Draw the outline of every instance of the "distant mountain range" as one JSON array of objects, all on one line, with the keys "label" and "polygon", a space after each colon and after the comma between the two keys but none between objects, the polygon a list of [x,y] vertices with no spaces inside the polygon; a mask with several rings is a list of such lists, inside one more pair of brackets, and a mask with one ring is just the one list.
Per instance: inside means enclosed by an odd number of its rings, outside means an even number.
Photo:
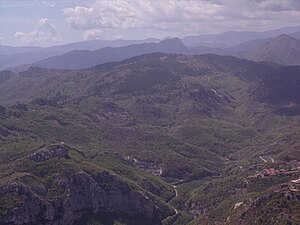
[{"label": "distant mountain range", "polygon": [[281,35],[277,37],[269,39],[260,39],[251,41],[226,49],[202,47],[187,48],[179,38],[165,40],[158,43],[150,43],[136,44],[123,47],[119,47],[115,48],[109,47],[104,48],[94,51],[83,50],[79,51],[74,51],[58,56],[51,57],[35,63],[32,65],[35,66],[51,69],[51,68],[60,69],[83,69],[107,62],[116,62],[139,55],[158,52],[167,53],[172,53],[192,55],[197,55],[210,53],[222,55],[232,55],[257,61],[263,61],[272,62],[285,65],[300,65],[300,41],[288,35]]},{"label": "distant mountain range", "polygon": [[284,65],[300,65],[300,40],[296,38],[300,36],[300,32],[298,32],[291,35],[282,34],[273,38],[257,39],[245,42],[225,49],[215,48],[211,48],[200,46],[189,49],[191,53],[198,54],[202,54],[209,53],[223,55],[232,55],[237,57],[244,58],[256,61],[262,61],[271,62]]},{"label": "distant mountain range", "polygon": [[300,65],[300,41],[290,36],[286,35],[283,34],[267,42],[262,46],[251,52],[248,58],[249,58],[256,61],[265,61],[272,62],[284,65]]},{"label": "distant mountain range", "polygon": [[2,45],[0,45],[0,49],[1,55],[10,54],[20,54],[24,53],[43,52],[57,52],[64,53],[75,50],[96,50],[105,47],[109,46],[112,47],[117,47],[129,45],[134,44],[159,42],[161,40],[153,38],[148,38],[150,39],[136,40],[127,40],[119,39],[110,41],[108,40],[94,40],[77,42],[61,45],[46,47],[34,47],[30,46],[20,47],[14,47]]},{"label": "distant mountain range", "polygon": [[150,43],[136,44],[123,47],[119,47],[115,48],[111,47],[107,47],[97,50],[93,51],[85,50],[78,50],[67,53],[60,56],[55,56],[35,63],[32,65],[45,68],[66,69],[82,69],[91,67],[100,64],[108,62],[114,62],[119,61],[136,56],[149,53],[161,52],[166,53],[188,53],[188,48],[177,38],[162,41],[158,43]]},{"label": "distant mountain range", "polygon": [[117,47],[130,45],[134,44],[149,43],[155,43],[160,41],[159,39],[149,38],[151,39],[139,40],[121,40],[123,39],[109,41],[105,40],[96,40],[77,42],[62,45],[46,47],[15,47],[0,45],[0,70],[25,64],[30,64],[47,58],[64,54],[71,51],[78,50],[88,50],[93,51],[102,48],[110,46],[111,47]]},{"label": "distant mountain range", "polygon": [[[48,68],[69,69],[83,69],[103,63],[120,61],[128,58],[143,54],[158,52],[167,53],[175,53],[193,55],[208,54],[229,55],[259,61],[269,61],[289,65],[299,65],[298,48],[296,43],[290,44],[300,38],[300,27],[289,27],[276,30],[261,32],[237,32],[233,31],[214,35],[203,35],[186,37],[181,40],[177,38],[172,39],[168,39],[161,41],[157,39],[135,40],[116,40],[110,41],[98,40],[78,42],[59,46],[53,46],[44,48],[40,47],[18,47],[0,46],[0,70],[7,69],[15,71],[23,71],[27,69],[32,65]],[[291,38],[275,38],[282,33],[286,33]],[[291,50],[286,54],[287,49]],[[269,53],[273,57],[268,57]],[[272,44],[274,38],[275,44]],[[231,46],[225,48],[224,46]]]},{"label": "distant mountain range", "polygon": [[[183,38],[182,40],[185,45],[189,47],[203,46],[216,48],[217,47],[222,49],[227,48],[252,40],[259,39],[263,39],[277,36],[284,33],[287,34],[292,34],[300,31],[300,26],[296,27],[287,27],[279,29],[274,30],[270,30],[262,32],[236,31],[231,31],[218,34],[210,34],[190,36]],[[295,34],[299,37],[299,33]]]}]

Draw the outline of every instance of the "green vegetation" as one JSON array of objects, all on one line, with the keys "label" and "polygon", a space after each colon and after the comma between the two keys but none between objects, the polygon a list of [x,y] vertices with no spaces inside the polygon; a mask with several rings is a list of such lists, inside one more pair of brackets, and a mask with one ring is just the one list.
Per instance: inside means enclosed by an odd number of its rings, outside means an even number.
[{"label": "green vegetation", "polygon": [[[38,68],[32,68],[20,74],[12,74],[0,84],[1,105],[0,112],[0,185],[4,186],[14,181],[18,182],[42,193],[45,186],[46,194],[39,195],[48,202],[53,202],[67,195],[67,189],[57,181],[79,171],[84,171],[96,180],[105,173],[113,174],[133,188],[140,191],[158,205],[167,215],[171,215],[173,206],[180,212],[167,220],[167,224],[211,224],[215,222],[237,224],[241,221],[241,214],[246,215],[244,224],[278,224],[288,217],[287,224],[298,224],[293,213],[299,213],[297,202],[286,202],[283,196],[274,194],[274,199],[265,199],[259,209],[248,210],[256,199],[271,195],[282,185],[297,177],[297,173],[292,175],[249,178],[267,168],[289,163],[293,160],[300,160],[299,149],[300,144],[299,119],[299,67],[283,67],[276,65],[262,64],[226,56],[192,56],[157,54],[152,54],[131,59],[106,68],[98,67],[81,71],[55,71]],[[44,146],[63,141],[69,150],[68,158],[52,158],[45,162],[34,162],[27,157]],[[85,220],[86,225],[109,224],[124,224],[123,220],[107,213],[101,216],[87,213]],[[0,214],[4,215],[24,200],[20,196],[1,195]],[[284,215],[271,218],[263,216],[274,205],[279,209],[288,207]],[[110,182],[102,184],[103,189],[110,190]],[[236,204],[244,202],[238,209],[234,209]],[[254,221],[250,220],[253,215],[260,218]],[[175,196],[174,183],[179,195]]]}]

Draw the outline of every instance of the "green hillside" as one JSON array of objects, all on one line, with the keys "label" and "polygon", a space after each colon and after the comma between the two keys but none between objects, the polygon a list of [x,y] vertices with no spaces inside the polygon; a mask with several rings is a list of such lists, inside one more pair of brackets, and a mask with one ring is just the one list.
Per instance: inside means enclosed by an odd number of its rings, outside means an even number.
[{"label": "green hillside", "polygon": [[[299,149],[300,145],[300,66],[285,67],[275,64],[257,63],[228,56],[205,55],[195,56],[156,53],[136,57],[117,63],[108,63],[85,70],[76,71],[49,70],[41,68],[35,68],[16,74],[5,71],[0,72],[0,195],[0,224],[50,224],[54,221],[58,224],[241,224],[289,224],[298,224],[299,212],[299,202],[295,196],[290,201],[286,196],[292,195],[287,186],[288,181],[300,177],[296,164],[300,159]],[[267,176],[259,176],[268,168],[282,169],[293,172]],[[281,217],[267,218],[267,211],[274,206],[283,212]],[[60,149],[66,149],[67,155],[60,155]],[[261,200],[259,207],[255,207],[255,202]],[[262,219],[253,220],[253,215]],[[18,218],[14,223],[11,218]]]}]

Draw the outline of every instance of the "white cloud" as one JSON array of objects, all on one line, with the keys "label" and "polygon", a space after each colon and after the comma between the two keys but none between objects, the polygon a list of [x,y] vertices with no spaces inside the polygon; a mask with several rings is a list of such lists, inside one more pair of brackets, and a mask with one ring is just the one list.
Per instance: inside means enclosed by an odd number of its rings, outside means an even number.
[{"label": "white cloud", "polygon": [[72,8],[68,8],[63,11],[67,17],[67,20],[73,29],[91,29],[100,28],[104,29],[113,28],[144,28],[165,29],[167,24],[173,25],[175,27],[183,23],[197,21],[206,20],[211,16],[216,15],[220,9],[220,5],[201,1],[193,1],[183,0],[179,1],[169,0],[158,0],[154,1],[148,0],[141,1],[137,0],[97,0],[92,7],[83,7],[79,6]]},{"label": "white cloud", "polygon": [[103,30],[99,29],[89,29],[84,32],[83,39],[86,40],[102,40],[119,39],[123,39],[124,37],[124,35],[111,33],[104,32]]},{"label": "white cloud", "polygon": [[16,32],[14,36],[16,39],[22,43],[27,44],[32,44],[41,42],[46,41],[53,41],[57,40],[56,36],[57,32],[55,28],[50,22],[47,18],[42,18],[38,21],[39,27],[39,28],[27,33],[21,32]]},{"label": "white cloud", "polygon": [[261,9],[263,9],[267,11],[273,11],[277,12],[284,11],[299,11],[300,9],[300,1],[298,0],[284,0],[286,1],[278,0],[251,0]]},{"label": "white cloud", "polygon": [[54,1],[42,1],[43,4],[50,7],[54,8],[56,5]]},{"label": "white cloud", "polygon": [[111,29],[141,29],[164,30],[175,30],[177,29],[193,31],[195,25],[202,21],[207,21],[221,10],[221,6],[210,2],[202,1],[193,1],[183,0],[179,1],[169,0],[154,0],[156,1],[146,0],[142,1],[136,0],[100,0],[95,2],[92,7],[85,7],[79,6],[72,8],[68,8],[64,10],[67,20],[73,29],[82,30],[89,30],[100,29],[104,30]]},{"label": "white cloud", "polygon": [[57,32],[53,25],[50,22],[47,18],[41,18],[39,21],[39,22],[40,27],[44,28],[47,31],[52,35],[55,36]]},{"label": "white cloud", "polygon": [[99,39],[103,36],[103,31],[100,29],[91,29],[86,31],[85,30],[83,38],[84,40]]},{"label": "white cloud", "polygon": [[[212,32],[237,29],[249,29],[272,28],[277,26],[296,25],[295,21],[300,20],[300,0],[194,0],[100,0],[96,0],[91,6],[79,6],[71,8],[66,8],[64,12],[67,20],[73,29],[80,30],[85,30],[85,36],[91,36],[97,30],[98,33],[105,32],[110,32],[113,30],[117,30],[128,33],[132,29],[138,29],[145,32],[150,30],[156,33],[167,33],[176,35],[180,35],[186,33],[199,33]],[[294,20],[293,24],[289,23]]]}]

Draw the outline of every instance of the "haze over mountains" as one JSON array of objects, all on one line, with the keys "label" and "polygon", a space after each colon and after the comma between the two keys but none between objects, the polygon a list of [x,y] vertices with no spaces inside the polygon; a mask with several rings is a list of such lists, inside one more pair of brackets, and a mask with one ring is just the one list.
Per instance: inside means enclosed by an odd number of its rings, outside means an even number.
[{"label": "haze over mountains", "polygon": [[[54,46],[45,48],[37,47],[18,47],[0,46],[0,69],[6,69],[15,67],[19,67],[13,70],[23,70],[27,68],[31,65],[41,66],[47,68],[76,69],[87,68],[105,62],[110,62],[118,61],[141,54],[145,54],[158,51],[168,53],[201,54],[208,54],[206,53],[225,55],[231,55],[256,60],[262,60],[267,59],[261,56],[256,57],[254,51],[259,51],[259,48],[271,48],[264,46],[267,42],[279,35],[285,33],[296,39],[300,37],[299,27],[289,27],[276,30],[261,32],[230,32],[214,35],[204,35],[187,37],[182,39],[182,43],[177,39],[173,40],[174,47],[171,43],[161,42],[157,39],[135,40],[121,40],[107,41],[97,40],[74,43],[60,46]],[[284,40],[279,40],[277,43],[272,45],[272,48],[278,48],[278,57],[282,56],[280,48],[283,44]],[[289,63],[299,64],[297,57],[298,53],[289,52],[295,59]],[[281,63],[285,64],[287,60],[274,59],[274,63]],[[298,51],[297,48],[291,51]],[[79,58],[82,53],[81,60]],[[272,62],[273,58],[269,58]],[[287,50],[285,49],[281,47],[282,50]]]},{"label": "haze over mountains", "polygon": [[222,55],[232,55],[257,61],[264,61],[276,63],[284,65],[300,65],[300,41],[287,35],[281,35],[275,38],[254,40],[226,49],[211,48],[199,46],[200,47],[187,48],[180,39],[169,39],[156,43],[150,43],[130,45],[125,47],[120,47],[114,48],[108,47],[94,51],[89,51],[85,50],[79,51],[73,51],[60,56],[56,56],[37,62],[31,65],[51,69],[82,69],[91,67],[102,63],[111,62],[115,62],[143,54],[154,53],[156,52],[195,55],[210,53]]},{"label": "haze over mountains", "polygon": [[73,43],[58,46],[44,47],[46,48],[38,47],[13,47],[0,45],[0,68],[7,68],[21,65],[31,63],[45,59],[49,57],[60,55],[71,51],[78,50],[96,50],[107,46],[114,47],[127,46],[125,45],[144,43],[152,43],[160,41],[152,38],[151,39],[141,40],[112,40],[114,41],[97,40],[85,41]]},{"label": "haze over mountains", "polygon": [[241,44],[241,43],[256,39],[263,39],[277,36],[284,33],[286,34],[297,35],[295,32],[299,32],[300,28],[300,27],[286,27],[284,28],[260,32],[239,31],[239,32],[235,31],[231,31],[219,34],[213,35],[199,35],[186,37],[182,39],[184,43],[185,44],[190,47],[203,46],[212,47],[216,48],[217,47],[222,48],[222,49],[231,47],[235,45]]},{"label": "haze over mountains", "polygon": [[180,53],[184,54],[189,52],[187,48],[179,39],[169,39],[156,43],[150,43],[136,44],[123,47],[111,48],[113,47],[106,47],[98,50],[92,51],[85,50],[79,51],[73,51],[60,56],[52,57],[35,63],[32,65],[45,68],[66,69],[82,69],[91,67],[100,64],[108,62],[115,62],[119,61],[139,55],[157,52],[172,53]]}]

